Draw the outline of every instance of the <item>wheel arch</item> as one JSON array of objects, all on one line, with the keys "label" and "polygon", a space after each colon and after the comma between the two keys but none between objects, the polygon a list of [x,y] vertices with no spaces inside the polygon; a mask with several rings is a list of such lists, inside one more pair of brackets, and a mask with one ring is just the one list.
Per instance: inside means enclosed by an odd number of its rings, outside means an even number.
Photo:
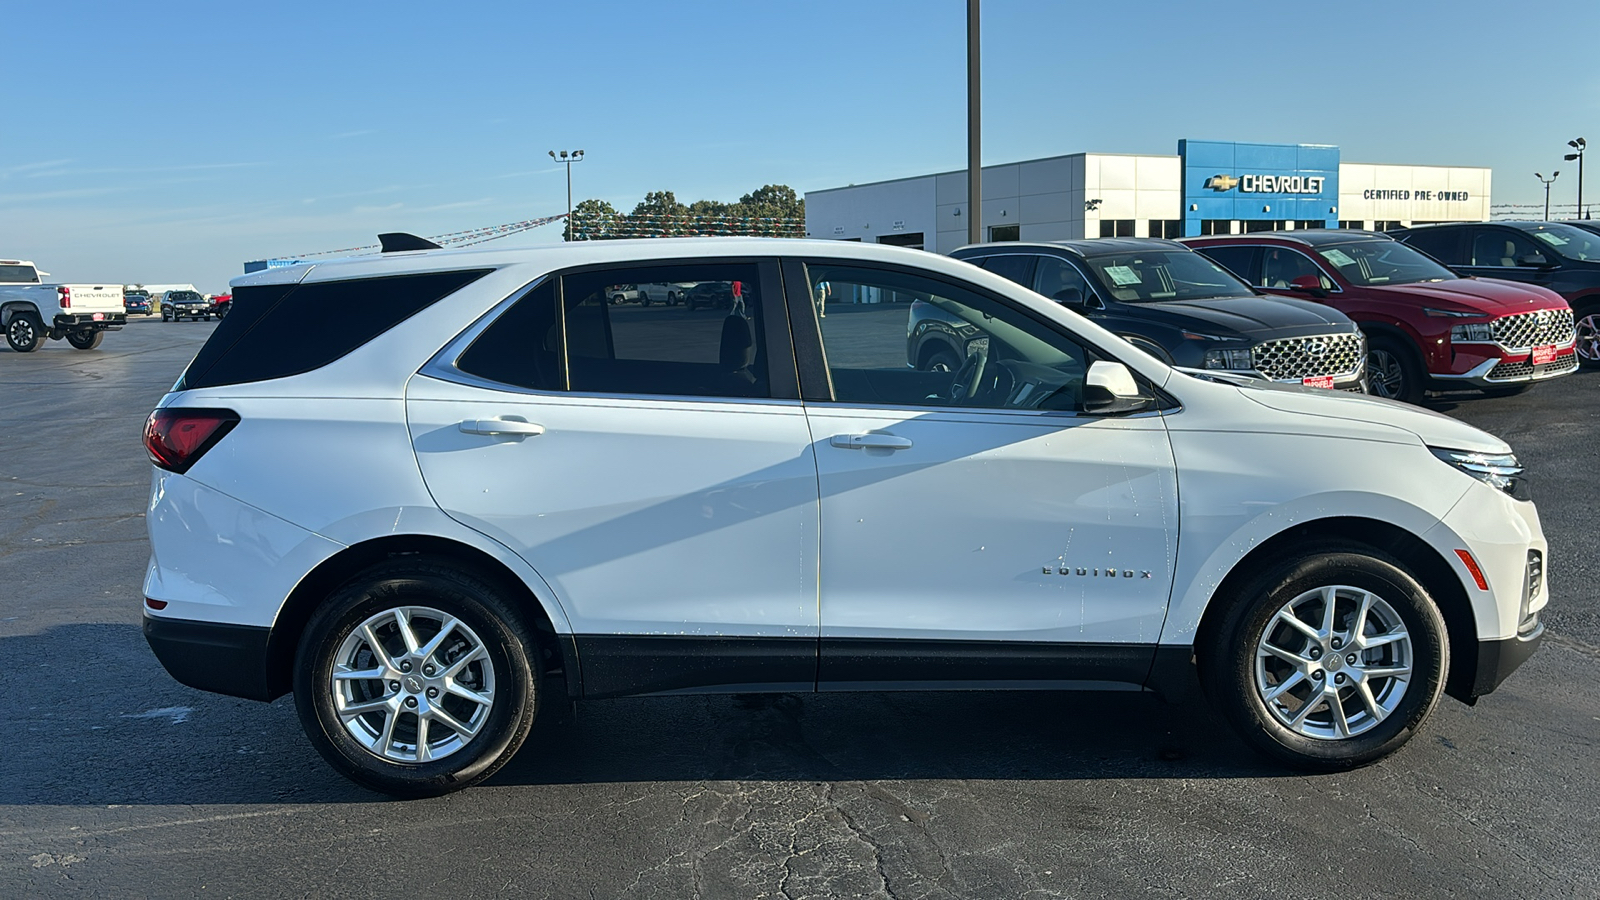
[{"label": "wheel arch", "polygon": [[36,304],[28,301],[13,301],[0,305],[0,328],[5,328],[14,316],[24,313],[32,313],[42,320],[42,316]]},{"label": "wheel arch", "polygon": [[275,699],[292,690],[295,656],[303,631],[314,613],[332,593],[364,571],[382,562],[409,557],[439,561],[461,568],[500,587],[518,608],[528,615],[538,646],[532,649],[545,672],[564,676],[569,696],[581,696],[581,678],[575,644],[570,635],[556,632],[547,609],[526,582],[501,561],[476,547],[445,537],[412,534],[384,536],[352,545],[322,561],[298,583],[283,604],[269,634],[266,656],[268,699]]},{"label": "wheel arch", "polygon": [[1237,561],[1214,590],[1196,629],[1193,647],[1196,664],[1203,664],[1199,657],[1221,624],[1234,595],[1248,579],[1270,564],[1310,547],[1331,542],[1364,545],[1394,558],[1425,588],[1438,606],[1445,621],[1451,653],[1445,693],[1465,703],[1473,703],[1479,656],[1476,616],[1464,585],[1444,557],[1422,538],[1392,523],[1363,517],[1337,517],[1309,521],[1292,526],[1267,539]]}]

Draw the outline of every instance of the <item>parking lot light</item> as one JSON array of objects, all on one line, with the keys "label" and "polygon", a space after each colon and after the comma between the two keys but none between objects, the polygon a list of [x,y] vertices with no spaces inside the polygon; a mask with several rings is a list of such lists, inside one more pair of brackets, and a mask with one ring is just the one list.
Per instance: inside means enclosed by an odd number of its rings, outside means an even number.
[{"label": "parking lot light", "polygon": [[1544,178],[1541,173],[1535,173],[1537,179],[1539,179],[1545,188],[1545,205],[1544,220],[1549,222],[1549,207],[1550,185],[1559,175],[1559,171],[1554,171],[1552,175],[1548,180]]},{"label": "parking lot light", "polygon": [[[1579,137],[1567,142],[1570,147],[1574,148],[1575,152],[1566,154],[1563,158],[1568,161],[1576,160],[1579,165],[1576,218],[1581,219],[1587,218],[1583,205],[1583,159],[1586,146],[1586,139]],[[1546,216],[1548,220],[1548,211]]]}]

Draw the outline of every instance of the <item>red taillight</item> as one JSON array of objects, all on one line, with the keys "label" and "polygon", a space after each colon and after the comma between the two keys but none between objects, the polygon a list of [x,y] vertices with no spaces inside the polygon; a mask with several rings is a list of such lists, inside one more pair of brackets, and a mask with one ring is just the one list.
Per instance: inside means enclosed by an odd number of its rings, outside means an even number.
[{"label": "red taillight", "polygon": [[71,289],[65,286],[57,287],[60,308],[65,309],[71,308]]},{"label": "red taillight", "polygon": [[221,409],[167,408],[154,411],[147,421],[144,437],[146,448],[153,463],[157,466],[180,474],[187,471],[198,459],[225,436],[239,421],[239,416],[231,410]]}]

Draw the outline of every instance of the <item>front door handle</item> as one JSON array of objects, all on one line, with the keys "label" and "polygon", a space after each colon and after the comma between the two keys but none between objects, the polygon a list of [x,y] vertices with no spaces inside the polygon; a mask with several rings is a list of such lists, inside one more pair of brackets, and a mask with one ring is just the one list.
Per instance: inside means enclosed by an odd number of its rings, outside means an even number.
[{"label": "front door handle", "polygon": [[844,434],[834,435],[831,439],[831,446],[846,449],[874,449],[899,450],[912,448],[913,443],[910,439],[890,434],[874,433]]},{"label": "front door handle", "polygon": [[464,433],[478,435],[501,435],[536,436],[544,433],[544,427],[539,424],[524,421],[498,418],[466,420],[459,423],[459,430]]}]

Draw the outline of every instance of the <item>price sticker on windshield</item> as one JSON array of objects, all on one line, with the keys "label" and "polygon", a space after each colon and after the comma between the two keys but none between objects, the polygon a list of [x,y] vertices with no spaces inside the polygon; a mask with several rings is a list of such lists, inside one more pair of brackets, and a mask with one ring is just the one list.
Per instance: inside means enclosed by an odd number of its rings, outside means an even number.
[{"label": "price sticker on windshield", "polygon": [[1325,389],[1332,389],[1334,386],[1334,378],[1330,375],[1314,376],[1302,378],[1302,385],[1309,387]]},{"label": "price sticker on windshield", "polygon": [[1556,347],[1552,345],[1533,348],[1530,362],[1534,365],[1542,365],[1550,363],[1554,361],[1556,356]]},{"label": "price sticker on windshield", "polygon": [[1140,284],[1142,280],[1137,272],[1127,266],[1109,266],[1104,270],[1118,287]]}]

